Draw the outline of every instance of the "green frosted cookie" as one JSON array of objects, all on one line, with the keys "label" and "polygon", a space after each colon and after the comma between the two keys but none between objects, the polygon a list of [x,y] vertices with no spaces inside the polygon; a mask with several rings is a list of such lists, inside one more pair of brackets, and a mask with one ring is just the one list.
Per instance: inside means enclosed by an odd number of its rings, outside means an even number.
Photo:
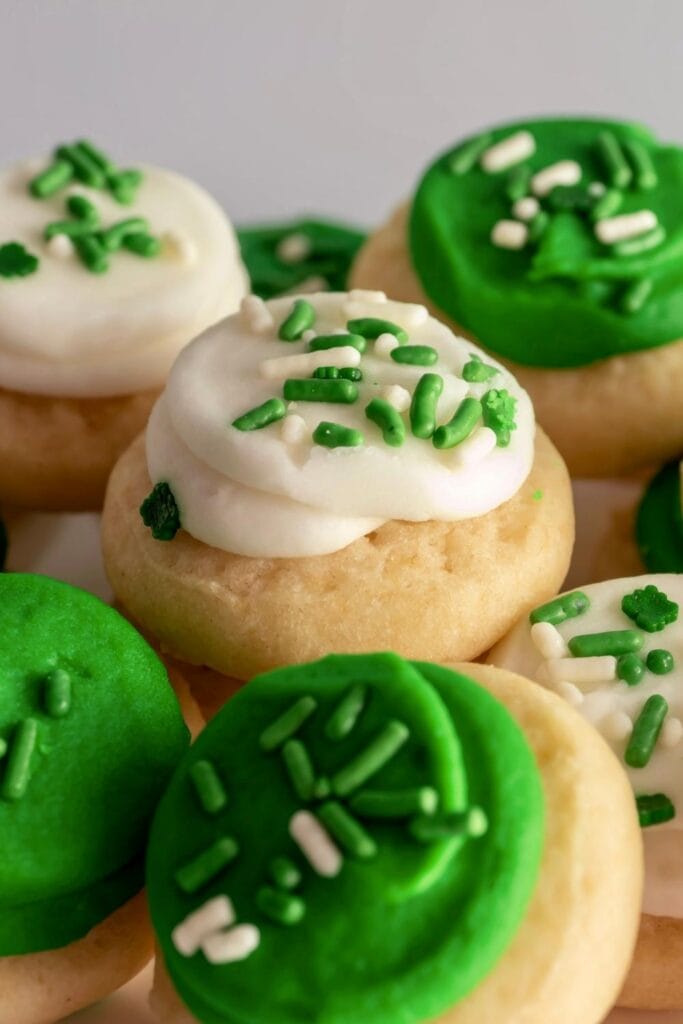
[{"label": "green frosted cookie", "polygon": [[683,573],[683,518],[681,502],[681,482],[679,461],[675,461],[666,465],[658,472],[645,491],[638,510],[636,522],[636,537],[641,556],[648,571],[654,573]]}]

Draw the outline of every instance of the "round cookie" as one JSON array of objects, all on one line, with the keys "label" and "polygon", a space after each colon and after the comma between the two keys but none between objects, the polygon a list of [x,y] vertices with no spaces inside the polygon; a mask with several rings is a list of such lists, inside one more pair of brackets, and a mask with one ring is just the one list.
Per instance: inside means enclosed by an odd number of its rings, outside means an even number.
[{"label": "round cookie", "polygon": [[139,635],[119,614],[91,595],[46,577],[8,573],[0,575],[3,628],[0,634],[0,822],[4,851],[0,863],[0,1017],[16,1024],[46,1024],[102,997],[132,977],[150,957],[151,945],[143,897],[143,857],[149,823],[157,801],[189,740],[163,665]]},{"label": "round cookie", "polygon": [[[458,1024],[505,1019],[547,1024],[576,1020],[597,1024],[612,1004],[626,969],[635,937],[643,862],[632,798],[623,774],[604,743],[562,702],[518,677],[484,666],[443,667],[381,655],[333,656],[316,663],[277,671],[251,681],[212,721],[181,765],[160,804],[151,833],[147,869],[151,913],[160,949],[151,1006],[166,1024],[215,1024],[257,1016],[266,1024],[324,1018],[328,1024],[362,1019],[372,1024],[434,1020]],[[612,809],[609,822],[597,812],[606,800]]]},{"label": "round cookie", "polygon": [[510,367],[532,396],[538,418],[566,459],[573,476],[620,475],[676,455],[683,445],[675,382],[683,369],[683,294],[680,289],[683,150],[659,144],[647,130],[636,125],[605,121],[558,119],[506,125],[469,140],[441,155],[423,176],[413,200],[376,233],[360,253],[350,277],[354,287],[382,287],[398,299],[429,302],[434,311],[468,333]]},{"label": "round cookie", "polygon": [[494,647],[488,657],[493,664],[518,672],[555,690],[569,702],[605,737],[625,768],[637,799],[645,845],[645,890],[641,928],[633,966],[620,1001],[625,1006],[654,1009],[683,1008],[679,953],[683,944],[683,907],[680,867],[683,844],[680,810],[683,805],[683,786],[680,769],[683,734],[683,700],[680,693],[683,668],[683,631],[678,611],[683,598],[683,575],[659,574],[596,583],[559,598],[535,610]]},{"label": "round cookie", "polygon": [[121,168],[88,141],[58,147],[50,160],[19,163],[0,172],[0,294],[0,502],[43,510],[97,509],[101,504],[107,477],[117,457],[143,426],[175,356],[193,337],[237,307],[247,285],[233,229],[217,203],[197,185],[172,172],[148,166],[140,169]]},{"label": "round cookie", "polygon": [[[573,507],[565,466],[543,434],[535,431],[530,401],[511,376],[418,308],[389,302],[381,296],[320,294],[293,304],[316,317],[316,336],[283,342],[275,336],[290,315],[291,299],[276,300],[260,307],[247,300],[243,313],[208,332],[180,356],[143,439],[136,441],[113,471],[103,513],[103,553],[111,585],[126,613],[177,660],[213,670],[219,698],[259,671],[316,658],[330,651],[370,652],[390,645],[406,656],[446,660],[474,658],[490,647],[525,609],[555,592],[565,575],[573,541]],[[314,357],[333,364],[349,358],[363,379],[305,377],[275,379],[267,375]],[[261,404],[288,414],[260,429],[240,430],[230,423]],[[442,397],[432,399],[430,427],[413,415],[425,379],[441,381]],[[475,413],[459,445],[435,446],[464,408]],[[319,425],[334,420],[333,429],[363,443],[328,448]],[[350,323],[368,330],[380,319],[384,337],[366,339],[337,333]],[[318,387],[339,384],[344,401],[315,401]],[[416,352],[433,360],[430,367],[398,362],[391,355]],[[256,310],[271,321],[260,335],[248,323]],[[392,424],[390,432],[371,418],[378,409]],[[410,334],[410,344],[398,345],[390,329]],[[492,398],[499,415],[481,420]],[[211,703],[206,674],[202,706]],[[314,397],[281,400],[282,393]]]}]

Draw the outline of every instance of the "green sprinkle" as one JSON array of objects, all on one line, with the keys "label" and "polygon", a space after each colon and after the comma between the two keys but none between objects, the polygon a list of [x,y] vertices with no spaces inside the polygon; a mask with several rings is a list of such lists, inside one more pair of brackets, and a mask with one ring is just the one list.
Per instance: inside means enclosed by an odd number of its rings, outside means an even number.
[{"label": "green sprinkle", "polygon": [[674,804],[668,796],[660,793],[649,795],[641,795],[636,797],[636,804],[641,828],[657,825],[672,820],[676,814]]},{"label": "green sprinkle", "polygon": [[[379,427],[382,432],[383,439],[386,444],[393,447],[399,447],[404,443],[406,435],[406,428],[401,414],[388,402],[380,398],[373,398],[366,407],[365,412],[368,419]],[[397,351],[404,351],[402,348]]]},{"label": "green sprinkle", "polygon": [[207,814],[214,815],[220,812],[227,804],[227,794],[213,764],[207,760],[198,760],[192,764],[188,773],[199,801],[203,809]]},{"label": "green sprinkle", "polygon": [[576,657],[588,657],[608,655],[618,656],[639,650],[643,644],[643,636],[635,630],[619,630],[600,632],[591,634],[577,635],[569,640],[568,645],[571,654]]},{"label": "green sprinkle", "polygon": [[316,781],[314,787],[313,795],[315,799],[324,799],[331,795],[331,785],[329,780],[326,776],[321,776]]},{"label": "green sprinkle", "polygon": [[319,367],[315,369],[312,375],[314,379],[331,380],[340,379],[340,369],[334,366],[325,366],[323,367]]},{"label": "green sprinkle", "polygon": [[481,400],[482,414],[485,425],[495,432],[498,447],[508,447],[510,440],[511,434],[516,428],[515,414],[517,402],[506,389],[490,389]]},{"label": "green sprinkle", "polygon": [[47,242],[54,237],[61,235],[74,239],[91,235],[93,230],[93,224],[84,220],[65,220],[48,223],[42,234]]},{"label": "green sprinkle", "polygon": [[393,322],[379,318],[366,317],[347,321],[347,327],[350,332],[360,335],[367,339],[375,339],[385,333],[391,334],[397,338],[400,344],[406,344],[408,341],[408,335],[405,330]]},{"label": "green sprinkle", "polygon": [[438,353],[433,347],[425,345],[405,345],[393,349],[390,354],[392,360],[397,363],[402,364],[421,366],[431,366],[436,364],[438,360]]},{"label": "green sprinkle", "polygon": [[283,418],[286,414],[286,406],[283,400],[278,398],[272,398],[255,408],[240,416],[232,422],[232,426],[241,431],[251,431],[261,429]]},{"label": "green sprinkle", "polygon": [[581,185],[567,186],[560,185],[553,188],[547,197],[547,202],[552,212],[570,212],[580,214],[587,213],[594,205],[594,199],[586,187]]},{"label": "green sprinkle", "polygon": [[304,696],[298,700],[261,733],[260,740],[261,749],[266,752],[270,752],[278,748],[297,732],[316,709],[318,703],[312,696]]},{"label": "green sprinkle", "polygon": [[71,236],[75,247],[81,261],[91,273],[103,273],[107,271],[109,267],[108,255],[97,237],[92,234],[86,234],[82,236]]},{"label": "green sprinkle", "polygon": [[537,501],[542,500],[543,496],[543,489],[536,489],[532,495],[532,500]]},{"label": "green sprinkle", "polygon": [[25,794],[30,778],[31,761],[38,735],[38,724],[36,719],[30,717],[25,719],[17,726],[13,735],[3,782],[0,794],[5,800],[15,802],[21,799]]},{"label": "green sprinkle", "polygon": [[56,150],[56,157],[71,164],[74,176],[88,186],[94,188],[102,188],[105,184],[105,176],[99,166],[82,146],[77,144],[61,146]]},{"label": "green sprinkle", "polygon": [[256,904],[263,914],[278,924],[290,926],[298,924],[304,917],[307,907],[301,898],[264,885],[256,893]]},{"label": "green sprinkle", "polygon": [[139,511],[145,525],[150,528],[154,539],[162,541],[169,541],[173,539],[181,527],[180,513],[171,488],[165,481],[156,484],[149,496],[142,502]]},{"label": "green sprinkle", "polygon": [[664,675],[669,673],[673,670],[675,662],[673,656],[668,650],[662,649],[654,649],[649,652],[646,659],[646,663],[648,670],[657,675]]},{"label": "green sprinkle", "polygon": [[433,445],[438,449],[449,449],[455,447],[467,438],[474,430],[482,415],[482,404],[477,398],[467,397],[461,402],[452,418],[448,423],[438,427],[435,431],[432,438]]},{"label": "green sprinkle", "polygon": [[227,835],[218,839],[192,860],[176,871],[175,880],[181,890],[189,895],[193,894],[205,886],[214,879],[235,859],[239,851],[238,845],[234,839]]},{"label": "green sprinkle", "polygon": [[363,374],[360,368],[354,367],[345,367],[340,369],[340,377],[345,380],[349,380],[355,382],[359,382],[363,380]]},{"label": "green sprinkle", "polygon": [[622,611],[635,622],[638,627],[648,632],[657,632],[663,630],[667,625],[676,621],[678,617],[679,608],[677,603],[669,600],[666,594],[661,591],[654,585],[649,585],[644,588],[636,590],[630,594],[624,596],[621,605]]},{"label": "green sprinkle", "polygon": [[134,201],[137,190],[143,179],[142,172],[132,169],[113,173],[108,176],[108,182],[109,188],[114,198],[122,205],[129,205]]},{"label": "green sprinkle", "polygon": [[316,312],[313,306],[306,299],[296,299],[293,304],[290,313],[282,323],[279,330],[278,335],[281,340],[288,341],[298,340],[305,331],[313,327],[316,320]]},{"label": "green sprinkle", "polygon": [[528,237],[531,242],[535,242],[539,240],[546,230],[550,222],[550,218],[547,212],[543,210],[539,210],[532,219],[528,226]]},{"label": "green sprinkle", "polygon": [[90,200],[83,196],[79,195],[73,195],[68,198],[66,203],[69,214],[70,213],[79,220],[87,222],[91,228],[96,226],[99,222],[99,215],[95,206]]},{"label": "green sprinkle", "polygon": [[144,258],[151,258],[160,254],[162,246],[159,239],[147,233],[141,232],[137,233],[133,232],[124,236],[122,243],[122,247],[135,254]]},{"label": "green sprinkle", "polygon": [[598,156],[604,167],[607,180],[610,186],[620,189],[628,188],[632,179],[632,174],[619,142],[614,134],[608,131],[603,131],[597,136],[596,145]]},{"label": "green sprinkle", "polygon": [[591,217],[594,222],[610,217],[616,213],[621,207],[623,200],[623,192],[618,189],[612,188],[606,190],[596,201],[591,211]]},{"label": "green sprinkle", "polygon": [[309,351],[316,351],[328,350],[348,346],[355,348],[361,353],[365,352],[367,345],[367,340],[361,334],[341,334],[319,335],[309,341]]},{"label": "green sprinkle", "polygon": [[48,716],[58,719],[65,717],[69,712],[71,705],[71,677],[67,671],[58,668],[54,670],[47,676],[45,686],[45,706]]},{"label": "green sprinkle", "polygon": [[391,819],[411,817],[415,815],[434,815],[438,806],[438,795],[436,790],[428,786],[398,790],[364,790],[352,797],[350,801],[350,808],[361,817],[374,818],[387,818]]},{"label": "green sprinkle", "polygon": [[285,400],[290,401],[321,402],[344,404],[352,404],[358,400],[358,389],[352,382],[340,379],[289,379],[284,382],[283,391]]},{"label": "green sprinkle", "polygon": [[531,170],[528,165],[521,164],[511,169],[508,175],[505,190],[507,198],[513,203],[527,195],[529,188],[531,177]]},{"label": "green sprinkle", "polygon": [[282,748],[282,756],[293,787],[298,797],[304,801],[309,801],[314,795],[315,775],[312,763],[305,745],[297,739],[289,739]]},{"label": "green sprinkle", "polygon": [[115,166],[109,158],[91,142],[86,139],[82,139],[77,142],[78,149],[83,153],[106,175],[113,174],[116,170]]},{"label": "green sprinkle", "polygon": [[351,687],[344,695],[327,721],[325,727],[325,736],[332,741],[339,741],[345,738],[352,732],[365,705],[367,693],[365,686],[358,684]]},{"label": "green sprinkle", "polygon": [[410,734],[409,730],[405,724],[396,720],[391,720],[364,749],[359,752],[347,765],[335,773],[331,780],[333,792],[338,796],[345,796],[361,786],[391,760],[407,740]]},{"label": "green sprinkle", "polygon": [[288,890],[295,889],[301,882],[302,876],[300,871],[293,861],[288,858],[280,856],[274,858],[270,861],[269,868],[270,875],[275,883],[279,888]]},{"label": "green sprinkle", "polygon": [[630,163],[634,174],[636,188],[643,190],[649,190],[658,186],[658,176],[649,151],[642,143],[636,140],[630,140],[623,143],[623,148]]},{"label": "green sprinkle", "polygon": [[462,378],[469,383],[476,383],[485,382],[499,372],[496,368],[485,363],[476,354],[472,354],[470,359],[464,366],[462,372]]},{"label": "green sprinkle", "polygon": [[448,158],[448,170],[455,175],[462,175],[470,171],[478,161],[483,153],[488,149],[492,141],[491,133],[485,133],[464,143],[452,154]]},{"label": "green sprinkle", "polygon": [[665,241],[666,233],[664,227],[660,224],[648,232],[640,236],[617,243],[611,246],[611,251],[619,257],[626,257],[640,254],[657,247]]},{"label": "green sprinkle", "polygon": [[432,373],[426,373],[420,378],[413,395],[410,408],[410,417],[411,429],[414,436],[424,439],[431,438],[436,428],[436,414],[438,401],[443,391],[444,382],[440,375]]},{"label": "green sprinkle", "polygon": [[356,821],[342,805],[336,801],[330,801],[323,804],[317,811],[317,816],[329,832],[351,856],[364,860],[372,859],[377,854],[377,846],[374,840],[366,831],[360,823]]},{"label": "green sprinkle", "polygon": [[620,300],[620,307],[623,312],[629,314],[634,314],[640,311],[648,300],[653,290],[653,282],[650,278],[642,277],[637,279],[626,288]]},{"label": "green sprinkle", "polygon": [[65,160],[57,159],[46,169],[29,182],[29,191],[35,198],[48,198],[67,184],[73,178],[73,168],[71,163]]},{"label": "green sprinkle", "polygon": [[25,277],[33,273],[38,269],[39,263],[38,257],[30,253],[21,243],[11,242],[0,245],[0,277],[4,278]]},{"label": "green sprinkle", "polygon": [[480,807],[472,807],[466,811],[440,815],[421,815],[413,819],[408,826],[411,835],[419,842],[428,843],[461,836],[473,838],[478,838],[485,834],[488,828],[488,822],[485,812]]},{"label": "green sprinkle", "polygon": [[105,249],[109,252],[115,251],[120,248],[127,236],[138,234],[145,234],[149,228],[148,222],[144,218],[138,217],[123,220],[116,223],[101,233],[101,241]]},{"label": "green sprinkle", "polygon": [[364,435],[358,430],[327,421],[322,421],[315,429],[312,436],[314,443],[328,448],[347,447],[358,447],[364,445]]},{"label": "green sprinkle", "polygon": [[645,767],[649,763],[668,710],[668,703],[663,696],[656,694],[648,698],[634,724],[633,730],[623,758],[630,767],[639,768]]},{"label": "green sprinkle", "polygon": [[529,616],[531,623],[546,622],[557,625],[569,619],[577,617],[586,612],[590,606],[590,600],[583,592],[575,591],[557,598],[534,609]]},{"label": "green sprinkle", "polygon": [[631,686],[637,685],[642,679],[645,671],[645,667],[641,659],[634,653],[626,653],[617,658],[617,677]]}]

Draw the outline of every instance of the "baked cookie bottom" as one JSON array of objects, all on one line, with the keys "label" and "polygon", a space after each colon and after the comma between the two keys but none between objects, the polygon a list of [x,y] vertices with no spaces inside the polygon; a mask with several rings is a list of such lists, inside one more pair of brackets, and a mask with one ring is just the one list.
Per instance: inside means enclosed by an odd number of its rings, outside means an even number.
[{"label": "baked cookie bottom", "polygon": [[[622,476],[648,465],[666,461],[683,451],[683,418],[680,414],[680,396],[678,382],[683,374],[683,339],[656,348],[614,357],[584,367],[559,369],[524,366],[495,355],[514,375],[531,396],[538,421],[547,432],[567,462],[571,475],[577,477]],[[448,324],[458,334],[468,336],[465,330],[437,309],[426,296],[411,264],[406,241],[409,204],[403,204],[370,238],[360,251],[351,269],[349,288],[383,289],[391,299],[425,304],[434,316]]]}]

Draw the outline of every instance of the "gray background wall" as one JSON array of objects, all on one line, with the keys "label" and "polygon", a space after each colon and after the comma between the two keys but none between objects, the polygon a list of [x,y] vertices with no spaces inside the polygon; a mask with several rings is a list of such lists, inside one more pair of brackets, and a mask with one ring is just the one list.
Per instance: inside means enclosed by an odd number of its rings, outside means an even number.
[{"label": "gray background wall", "polygon": [[429,157],[467,130],[526,113],[572,111],[607,112],[644,120],[665,136],[683,141],[683,0],[508,0],[417,0],[261,0],[0,0],[0,162],[47,151],[56,141],[86,133],[117,156],[174,166],[202,182],[218,196],[234,219],[244,221],[307,211],[328,212],[371,224],[409,189]]}]

